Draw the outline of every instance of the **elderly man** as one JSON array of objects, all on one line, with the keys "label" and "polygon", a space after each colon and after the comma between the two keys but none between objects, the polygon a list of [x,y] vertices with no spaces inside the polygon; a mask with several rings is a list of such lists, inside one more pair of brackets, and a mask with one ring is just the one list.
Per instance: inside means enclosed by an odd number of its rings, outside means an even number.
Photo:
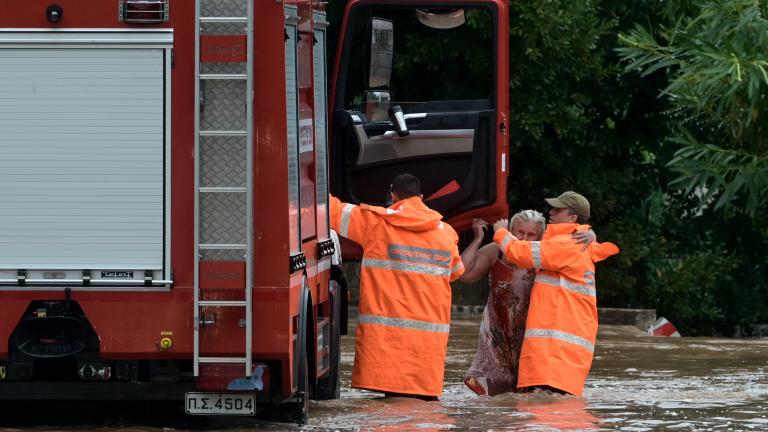
[{"label": "elderly man", "polygon": [[595,263],[619,252],[618,247],[611,243],[592,243],[587,247],[574,243],[571,233],[588,230],[590,226],[584,225],[590,216],[590,205],[585,197],[569,190],[556,198],[545,199],[551,207],[550,221],[541,241],[527,241],[516,238],[506,229],[507,221],[500,221],[494,224],[494,240],[499,246],[506,260],[519,267],[537,269],[532,290],[519,366],[518,389],[543,388],[581,396],[592,363],[598,323],[597,316],[595,274]]},{"label": "elderly man", "polygon": [[393,180],[390,193],[394,204],[387,208],[343,203],[332,196],[331,203],[331,225],[339,234],[360,244],[364,250],[361,268],[359,314],[356,336],[356,349],[352,380],[352,387],[383,392],[391,395],[420,397],[426,399],[436,399],[442,392],[445,359],[450,323],[451,289],[449,284],[465,271],[458,252],[458,235],[448,224],[442,222],[440,214],[428,208],[422,201],[419,179],[409,174],[400,174]]}]

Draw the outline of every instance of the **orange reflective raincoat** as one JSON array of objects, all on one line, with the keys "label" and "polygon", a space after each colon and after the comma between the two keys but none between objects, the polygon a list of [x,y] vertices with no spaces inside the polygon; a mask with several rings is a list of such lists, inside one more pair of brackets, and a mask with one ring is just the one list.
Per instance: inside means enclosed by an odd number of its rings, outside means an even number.
[{"label": "orange reflective raincoat", "polygon": [[360,244],[364,250],[361,268],[359,314],[356,336],[356,350],[351,387],[387,392],[431,396],[439,396],[442,392],[445,359],[450,323],[451,289],[449,283],[465,272],[457,247],[458,235],[449,225],[441,221],[442,216],[425,205],[419,197],[412,197],[398,202],[388,208],[343,203],[331,197],[331,226],[341,235]]},{"label": "orange reflective raincoat", "polygon": [[582,396],[584,384],[591,366],[598,327],[596,299],[595,264],[620,251],[614,243],[593,243],[585,250],[570,237],[571,232],[587,230],[588,226],[571,223],[549,224],[541,241],[518,241],[505,229],[498,230],[493,237],[508,261],[520,267],[537,269],[529,307],[525,333],[519,365],[518,388],[537,386],[549,386],[578,396]]}]

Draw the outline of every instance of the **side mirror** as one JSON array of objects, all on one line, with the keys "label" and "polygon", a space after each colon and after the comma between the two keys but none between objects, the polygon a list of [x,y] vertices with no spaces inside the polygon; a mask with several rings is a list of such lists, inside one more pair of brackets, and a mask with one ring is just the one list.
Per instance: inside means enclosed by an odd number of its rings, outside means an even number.
[{"label": "side mirror", "polygon": [[389,119],[388,111],[389,111],[391,99],[390,92],[385,90],[369,90],[365,92],[365,108],[364,113],[368,121],[385,121]]},{"label": "side mirror", "polygon": [[370,57],[368,88],[374,88],[388,86],[390,82],[393,60],[393,22],[389,20],[374,17],[371,21],[371,34]]},{"label": "side mirror", "polygon": [[397,105],[392,107],[389,111],[390,119],[398,135],[402,137],[409,135],[409,130],[408,130],[405,118],[403,111],[400,106]]}]

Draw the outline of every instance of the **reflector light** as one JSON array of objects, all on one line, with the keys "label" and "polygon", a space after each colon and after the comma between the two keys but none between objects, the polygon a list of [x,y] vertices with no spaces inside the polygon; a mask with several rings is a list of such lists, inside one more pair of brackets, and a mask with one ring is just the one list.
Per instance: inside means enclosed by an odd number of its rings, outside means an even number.
[{"label": "reflector light", "polygon": [[169,18],[169,5],[168,0],[121,0],[119,3],[119,18],[120,22],[143,24],[152,24],[168,22]]}]

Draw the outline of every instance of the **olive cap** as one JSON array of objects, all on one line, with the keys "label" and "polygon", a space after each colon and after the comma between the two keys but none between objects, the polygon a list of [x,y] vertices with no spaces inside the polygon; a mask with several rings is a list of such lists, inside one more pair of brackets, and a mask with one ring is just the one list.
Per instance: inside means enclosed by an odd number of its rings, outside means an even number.
[{"label": "olive cap", "polygon": [[578,214],[583,217],[588,219],[590,216],[590,205],[588,200],[582,195],[572,191],[567,191],[555,198],[546,198],[545,201],[551,206],[555,208],[571,208]]}]

